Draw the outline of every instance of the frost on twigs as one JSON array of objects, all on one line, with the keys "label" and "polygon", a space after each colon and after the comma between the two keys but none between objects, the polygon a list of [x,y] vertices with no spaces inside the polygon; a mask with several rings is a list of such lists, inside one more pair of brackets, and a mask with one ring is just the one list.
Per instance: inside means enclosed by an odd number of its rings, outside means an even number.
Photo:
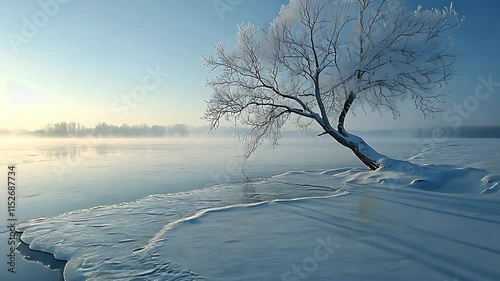
[{"label": "frost on twigs", "polygon": [[[402,101],[412,100],[425,117],[431,116],[440,110],[439,105],[449,92],[446,86],[453,73],[454,57],[450,43],[451,31],[460,25],[462,21],[452,6],[444,9],[423,10],[420,6],[414,11],[406,9],[406,2],[402,0],[354,0],[350,1],[306,0],[293,0],[282,7],[276,19],[261,30],[250,24],[238,26],[237,45],[228,51],[223,44],[217,45],[213,55],[203,58],[205,65],[211,70],[216,71],[216,76],[207,82],[213,91],[204,116],[214,130],[222,120],[230,120],[238,127],[250,128],[243,137],[247,145],[247,156],[254,152],[265,140],[277,145],[281,137],[280,132],[288,122],[304,130],[315,122],[327,134],[351,150],[372,170],[378,167],[377,161],[359,150],[358,143],[351,143],[344,123],[347,115],[358,107],[380,113],[388,112],[395,117],[400,117],[399,105]],[[377,157],[381,156],[370,148],[368,151]]]}]

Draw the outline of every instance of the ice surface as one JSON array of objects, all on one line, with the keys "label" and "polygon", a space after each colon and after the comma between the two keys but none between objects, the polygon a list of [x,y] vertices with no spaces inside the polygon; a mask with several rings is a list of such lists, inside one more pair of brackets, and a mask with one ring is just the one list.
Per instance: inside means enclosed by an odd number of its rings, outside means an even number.
[{"label": "ice surface", "polygon": [[358,186],[349,189],[349,195],[327,199],[272,203],[253,208],[238,209],[228,212],[206,215],[193,224],[186,223],[168,233],[166,241],[155,250],[186,266],[209,280],[353,280],[500,280],[500,270],[498,266],[500,251],[499,234],[500,214],[497,202],[443,194],[436,198],[433,193]]},{"label": "ice surface", "polygon": [[[54,217],[31,220],[21,225],[22,239],[33,249],[53,253],[57,258],[68,260],[64,273],[67,280],[342,280],[500,280],[498,261],[500,257],[500,197],[497,191],[499,172],[495,155],[490,152],[499,150],[494,147],[482,146],[477,143],[448,142],[429,146],[410,160],[415,164],[401,166],[397,163],[390,163],[375,173],[356,168],[347,168],[322,171],[297,171],[236,184],[224,184],[198,191],[151,196],[132,202],[71,212]],[[466,154],[462,150],[475,152]]]},{"label": "ice surface", "polygon": [[[207,212],[227,210],[243,206],[250,206],[257,203],[279,199],[297,198],[300,191],[304,195],[303,187],[277,183],[269,179],[246,183],[215,186],[207,189],[190,192],[151,196],[133,202],[116,205],[99,207],[67,213],[56,217],[36,219],[20,225],[18,231],[23,231],[22,240],[35,250],[53,253],[57,259],[68,260],[65,270],[66,280],[111,280],[117,278],[131,279],[146,276],[163,280],[196,280],[196,275],[189,270],[173,263],[167,259],[159,259],[157,254],[152,251],[170,229],[187,219],[191,222]],[[306,192],[310,196],[331,196],[335,194],[344,194],[334,189],[317,187]]]}]

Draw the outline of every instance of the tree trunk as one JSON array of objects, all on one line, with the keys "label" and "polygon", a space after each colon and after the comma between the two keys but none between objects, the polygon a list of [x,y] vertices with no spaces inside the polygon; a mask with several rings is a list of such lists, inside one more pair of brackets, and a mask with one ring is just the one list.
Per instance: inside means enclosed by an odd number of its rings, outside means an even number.
[{"label": "tree trunk", "polygon": [[[380,168],[381,164],[379,161],[371,158],[371,155],[367,154],[362,150],[355,146],[351,147],[349,147],[351,150],[361,162],[367,166],[370,170],[374,171]],[[364,145],[368,145],[365,142]]]},{"label": "tree trunk", "polygon": [[[345,119],[350,108],[356,98],[356,93],[350,92],[348,97],[345,102],[343,109],[339,116],[338,122],[337,131],[334,130],[328,125],[329,130],[327,130],[330,135],[341,144],[346,147],[350,149],[363,164],[367,166],[370,170],[374,171],[381,167],[381,160],[387,158],[387,157],[378,153],[372,148],[361,138],[357,136],[351,134],[346,131],[344,125]],[[358,79],[361,79],[362,73],[360,70],[358,73]]]},{"label": "tree trunk", "polygon": [[377,152],[366,143],[363,139],[359,137],[346,132],[346,131],[341,135],[336,132],[328,132],[337,142],[350,149],[359,160],[372,171],[376,170],[381,167],[381,162],[383,159],[387,159],[387,157]]}]

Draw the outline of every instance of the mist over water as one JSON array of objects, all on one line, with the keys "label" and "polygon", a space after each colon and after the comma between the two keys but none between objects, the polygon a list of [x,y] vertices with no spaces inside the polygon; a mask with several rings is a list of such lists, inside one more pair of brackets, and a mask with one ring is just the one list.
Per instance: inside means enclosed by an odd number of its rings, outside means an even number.
[{"label": "mist over water", "polygon": [[[303,139],[305,138],[284,138],[279,146],[274,149],[265,145],[244,164],[242,157],[244,148],[236,139],[228,138],[109,139],[85,138],[58,139],[42,138],[0,138],[0,166],[16,165],[18,172],[20,204],[19,215],[21,220],[42,216],[51,216],[67,211],[101,205],[114,204],[141,198],[151,194],[161,194],[198,189],[225,183],[233,183],[256,177],[267,177],[289,171],[316,170],[351,167],[363,167],[348,149],[340,146],[329,137]],[[419,153],[425,146],[425,140],[402,138],[365,138],[373,147],[383,154],[398,159],[406,159]]]}]

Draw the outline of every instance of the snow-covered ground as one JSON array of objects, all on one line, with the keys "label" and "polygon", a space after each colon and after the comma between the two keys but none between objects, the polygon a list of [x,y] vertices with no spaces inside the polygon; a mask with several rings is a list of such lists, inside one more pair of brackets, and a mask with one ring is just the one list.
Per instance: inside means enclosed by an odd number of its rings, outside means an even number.
[{"label": "snow-covered ground", "polygon": [[19,227],[23,239],[32,249],[55,254],[55,258],[68,260],[64,273],[67,280],[290,280],[384,280],[500,280],[500,196],[498,184],[500,171],[498,164],[500,144],[497,140],[452,140],[428,145],[410,159],[414,164],[388,166],[374,173],[361,168],[338,168],[330,170],[291,171],[270,177],[253,178],[241,183],[221,184],[201,190],[149,196],[132,202],[74,211],[53,217],[30,220]]}]

